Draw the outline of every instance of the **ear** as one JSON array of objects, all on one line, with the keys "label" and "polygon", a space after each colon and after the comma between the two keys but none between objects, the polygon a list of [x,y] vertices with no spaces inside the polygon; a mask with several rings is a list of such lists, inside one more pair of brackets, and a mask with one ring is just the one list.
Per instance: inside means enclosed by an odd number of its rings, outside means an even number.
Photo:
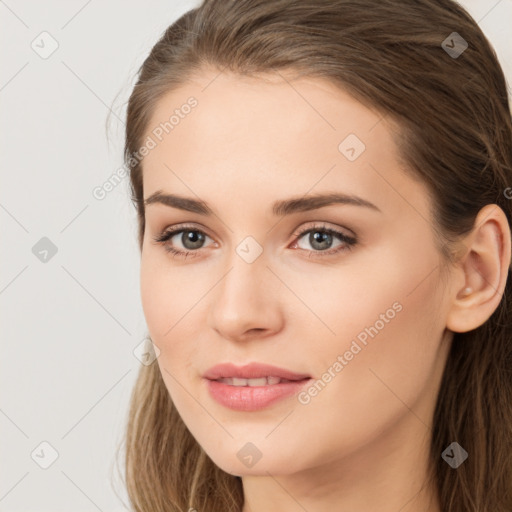
[{"label": "ear", "polygon": [[473,229],[463,240],[463,254],[457,264],[456,276],[453,282],[457,282],[457,286],[452,287],[452,296],[451,306],[448,312],[446,328],[454,332],[466,332],[474,329],[485,323],[498,306],[503,295],[511,262],[511,232],[505,213],[497,204],[489,204],[480,210],[476,218]]}]

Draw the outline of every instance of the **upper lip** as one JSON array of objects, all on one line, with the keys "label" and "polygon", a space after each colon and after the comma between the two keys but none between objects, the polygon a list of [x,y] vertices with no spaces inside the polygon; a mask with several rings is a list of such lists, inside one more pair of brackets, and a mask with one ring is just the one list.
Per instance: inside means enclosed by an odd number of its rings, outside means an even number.
[{"label": "upper lip", "polygon": [[213,366],[204,373],[203,377],[210,380],[215,380],[223,378],[243,378],[248,379],[274,376],[283,379],[296,381],[305,379],[310,377],[309,375],[296,373],[289,370],[262,363],[251,363],[244,366],[237,366],[232,363],[225,363]]}]

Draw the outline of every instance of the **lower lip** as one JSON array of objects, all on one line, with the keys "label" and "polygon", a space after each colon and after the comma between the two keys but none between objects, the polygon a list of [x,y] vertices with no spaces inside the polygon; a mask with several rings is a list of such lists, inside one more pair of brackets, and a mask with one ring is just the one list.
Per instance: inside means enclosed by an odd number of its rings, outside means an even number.
[{"label": "lower lip", "polygon": [[222,405],[231,409],[241,411],[255,411],[260,410],[282,399],[298,393],[311,379],[309,378],[298,381],[284,382],[278,384],[262,386],[234,386],[212,380],[206,379],[209,392],[214,399]]}]

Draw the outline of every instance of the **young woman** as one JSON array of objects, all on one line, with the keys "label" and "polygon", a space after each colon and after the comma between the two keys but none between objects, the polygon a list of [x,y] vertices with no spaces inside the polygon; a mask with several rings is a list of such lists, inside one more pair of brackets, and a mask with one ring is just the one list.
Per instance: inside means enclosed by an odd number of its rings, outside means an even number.
[{"label": "young woman", "polygon": [[125,156],[139,219],[142,302],[155,362],[142,366],[131,401],[125,448],[126,484],[132,508],[138,512],[204,511],[213,512],[325,511],[422,512],[510,512],[512,508],[512,319],[511,315],[512,125],[505,79],[492,47],[468,12],[451,0],[208,0],[170,25],[143,64],[128,105]]}]

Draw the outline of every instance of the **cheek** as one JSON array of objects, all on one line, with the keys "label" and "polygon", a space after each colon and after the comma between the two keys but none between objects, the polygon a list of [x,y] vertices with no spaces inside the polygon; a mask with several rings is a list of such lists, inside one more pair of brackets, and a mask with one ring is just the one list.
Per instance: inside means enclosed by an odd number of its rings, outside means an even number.
[{"label": "cheek", "polygon": [[164,340],[172,337],[174,327],[192,306],[194,298],[196,302],[201,295],[199,294],[201,287],[194,278],[191,272],[175,266],[169,260],[173,257],[161,249],[148,248],[143,250],[141,258],[140,287],[141,301],[148,329],[155,342]]},{"label": "cheek", "polygon": [[185,384],[189,378],[187,374],[190,370],[190,363],[194,358],[192,343],[190,343],[191,334],[183,332],[183,327],[188,327],[186,312],[191,307],[186,307],[188,302],[186,294],[176,292],[177,281],[173,277],[174,272],[156,264],[143,256],[141,264],[141,273],[140,280],[142,305],[149,335],[160,352],[156,362],[159,368],[166,387],[175,405],[181,410],[185,407],[193,407],[193,404],[182,404],[182,400],[187,400],[180,383]]},{"label": "cheek", "polygon": [[200,337],[201,326],[204,326],[204,320],[200,321],[196,316],[201,309],[201,299],[213,284],[198,278],[192,267],[174,267],[169,263],[167,255],[149,251],[142,254],[141,263],[140,284],[141,300],[148,331],[154,344],[159,348],[160,354],[157,360],[169,390],[174,390],[176,383],[171,375],[180,381],[198,377],[191,371],[192,363],[198,358],[197,341]]},{"label": "cheek", "polygon": [[154,342],[158,344],[157,340],[165,332],[166,328],[164,324],[165,312],[170,309],[171,304],[168,304],[169,294],[165,294],[165,275],[163,275],[156,265],[153,265],[149,258],[143,253],[141,264],[140,282],[141,302],[146,322],[151,336]]},{"label": "cheek", "polygon": [[[336,333],[318,336],[302,334],[311,341],[315,341],[315,350],[304,354],[311,361],[311,367],[317,369],[316,384],[311,386],[302,397],[304,413],[311,417],[326,417],[325,411],[329,411],[329,418],[320,427],[326,437],[336,434],[341,444],[348,440],[353,446],[370,441],[377,431],[381,431],[405,414],[410,414],[408,407],[414,408],[423,396],[433,396],[441,362],[440,343],[444,329],[442,311],[442,289],[437,271],[430,273],[436,267],[435,254],[432,259],[424,261],[413,267],[397,262],[390,268],[380,268],[378,272],[357,275],[356,271],[340,282],[339,291],[324,299],[318,291],[308,299],[315,300],[323,321]],[[429,421],[429,409],[419,405],[416,413],[426,425]],[[349,449],[350,444],[345,447],[338,446],[341,450]]]}]

